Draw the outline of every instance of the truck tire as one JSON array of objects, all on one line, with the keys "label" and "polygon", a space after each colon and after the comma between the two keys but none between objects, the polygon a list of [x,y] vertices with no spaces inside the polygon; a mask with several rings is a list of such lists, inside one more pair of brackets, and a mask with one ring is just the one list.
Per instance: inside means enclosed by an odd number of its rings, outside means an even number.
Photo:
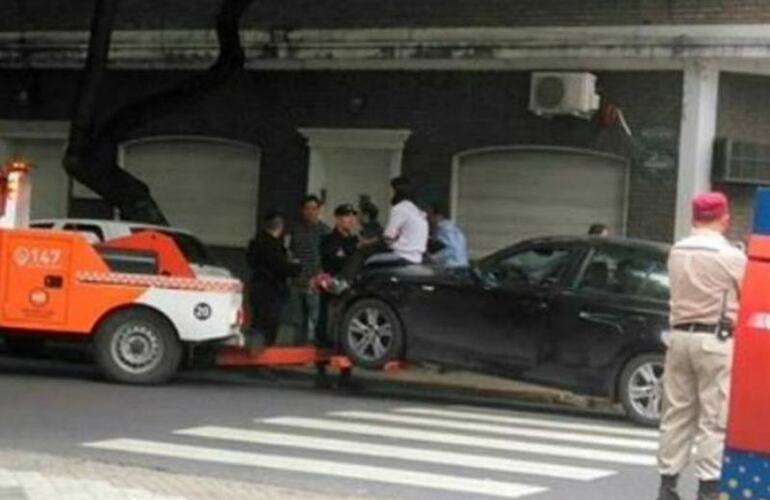
[{"label": "truck tire", "polygon": [[402,357],[405,343],[403,326],[398,316],[389,305],[379,299],[365,299],[354,303],[345,313],[340,332],[340,342],[344,352],[356,366],[372,369],[381,369],[390,361],[397,360]]},{"label": "truck tire", "polygon": [[167,319],[152,311],[138,308],[118,311],[110,315],[100,323],[96,330],[93,344],[95,361],[106,378],[115,382],[146,385],[165,383],[176,374],[182,358],[182,346],[172,326]]},{"label": "truck tire", "polygon": [[621,374],[619,381],[619,391],[620,401],[628,418],[641,426],[650,427],[655,427],[659,425],[661,415],[662,399],[662,382],[664,362],[664,355],[657,352],[635,356],[627,363]]}]

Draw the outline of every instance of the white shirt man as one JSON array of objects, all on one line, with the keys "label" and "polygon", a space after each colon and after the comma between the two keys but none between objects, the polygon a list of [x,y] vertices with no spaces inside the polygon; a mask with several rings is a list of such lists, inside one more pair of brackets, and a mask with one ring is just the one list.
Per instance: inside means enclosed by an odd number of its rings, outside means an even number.
[{"label": "white shirt man", "polygon": [[426,214],[422,211],[409,199],[401,201],[392,207],[388,223],[384,231],[384,236],[394,254],[398,257],[411,263],[422,263],[427,247],[429,228]]}]

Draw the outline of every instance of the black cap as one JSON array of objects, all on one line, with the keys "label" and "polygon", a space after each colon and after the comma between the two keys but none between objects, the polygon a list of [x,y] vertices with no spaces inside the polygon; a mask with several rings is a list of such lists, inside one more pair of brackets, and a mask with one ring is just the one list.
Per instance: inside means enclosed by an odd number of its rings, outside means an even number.
[{"label": "black cap", "polygon": [[338,216],[357,215],[357,212],[353,205],[349,203],[338,205],[334,211],[334,216]]}]

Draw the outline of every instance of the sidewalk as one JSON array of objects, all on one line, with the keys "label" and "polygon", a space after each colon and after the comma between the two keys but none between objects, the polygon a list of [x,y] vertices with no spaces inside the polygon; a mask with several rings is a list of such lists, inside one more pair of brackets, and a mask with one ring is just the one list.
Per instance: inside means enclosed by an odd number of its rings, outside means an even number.
[{"label": "sidewalk", "polygon": [[[213,499],[246,500],[340,500],[339,495],[329,496],[306,491],[283,488],[268,485],[178,474],[130,466],[117,465],[83,459],[67,458],[41,454],[5,450],[0,452],[0,500],[209,500]],[[354,500],[355,497],[346,497],[347,500]]]}]

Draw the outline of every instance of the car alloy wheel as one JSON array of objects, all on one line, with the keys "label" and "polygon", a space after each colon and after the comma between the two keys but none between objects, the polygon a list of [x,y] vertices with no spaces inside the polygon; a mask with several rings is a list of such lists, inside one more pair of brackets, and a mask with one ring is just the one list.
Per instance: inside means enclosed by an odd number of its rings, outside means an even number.
[{"label": "car alloy wheel", "polygon": [[651,420],[659,420],[662,412],[662,382],[664,367],[662,362],[651,360],[637,366],[627,380],[628,402],[636,413],[646,419]]},{"label": "car alloy wheel", "polygon": [[393,326],[387,317],[378,309],[374,307],[367,307],[359,311],[349,322],[347,334],[350,346],[358,358],[370,361],[377,361],[387,355],[393,342]]}]

